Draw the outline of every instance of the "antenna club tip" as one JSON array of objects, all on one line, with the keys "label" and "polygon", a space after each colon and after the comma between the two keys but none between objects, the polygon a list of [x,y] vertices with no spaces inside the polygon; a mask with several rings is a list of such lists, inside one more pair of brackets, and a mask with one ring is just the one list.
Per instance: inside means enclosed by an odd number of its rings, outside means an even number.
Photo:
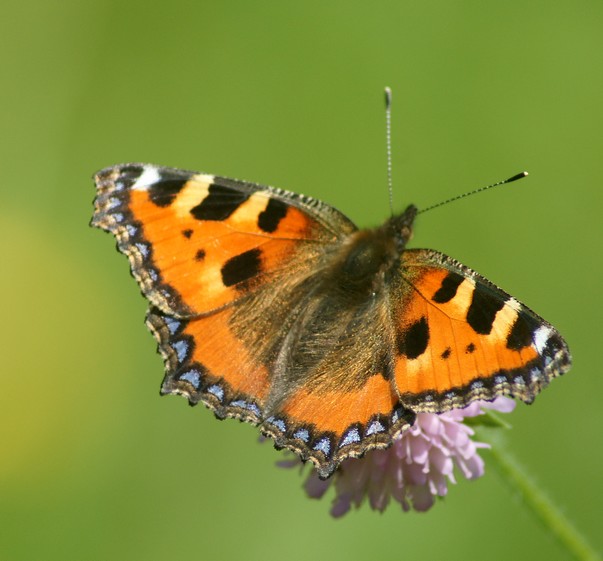
[{"label": "antenna club tip", "polygon": [[528,172],[527,171],[523,171],[523,172],[517,174],[503,181],[502,183],[510,183],[528,176]]},{"label": "antenna club tip", "polygon": [[392,91],[390,87],[385,87],[384,91],[385,93],[385,97],[386,107],[391,107]]}]

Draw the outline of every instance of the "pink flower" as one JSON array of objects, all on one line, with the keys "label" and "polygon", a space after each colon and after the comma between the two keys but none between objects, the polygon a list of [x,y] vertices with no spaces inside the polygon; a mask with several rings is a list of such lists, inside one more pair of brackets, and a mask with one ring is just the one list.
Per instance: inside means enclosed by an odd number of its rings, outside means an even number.
[{"label": "pink flower", "polygon": [[436,497],[446,496],[448,482],[456,483],[454,472],[456,468],[466,479],[476,479],[484,474],[484,462],[477,452],[481,448],[489,448],[488,444],[476,442],[471,438],[474,434],[472,428],[463,422],[465,418],[483,414],[483,409],[492,409],[501,412],[511,412],[516,403],[508,398],[500,397],[492,402],[476,402],[467,407],[440,414],[418,413],[415,424],[387,449],[369,451],[363,458],[345,460],[334,475],[326,481],[320,480],[313,469],[304,486],[308,495],[313,498],[321,498],[332,485],[335,489],[335,497],[331,510],[332,517],[340,517],[347,513],[353,505],[358,508],[367,496],[372,509],[384,511],[392,498],[400,503],[404,511],[411,510],[426,511],[433,506]]}]

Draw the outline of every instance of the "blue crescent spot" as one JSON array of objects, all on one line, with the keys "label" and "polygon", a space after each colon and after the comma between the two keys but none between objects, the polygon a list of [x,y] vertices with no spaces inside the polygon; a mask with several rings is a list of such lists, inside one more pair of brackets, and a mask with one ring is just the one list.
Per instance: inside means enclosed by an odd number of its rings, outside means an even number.
[{"label": "blue crescent spot", "polygon": [[217,397],[221,402],[224,396],[224,391],[222,387],[216,384],[215,384],[206,389],[208,392],[212,394],[216,397]]},{"label": "blue crescent spot", "polygon": [[366,434],[370,435],[378,433],[383,432],[385,431],[385,427],[378,421],[373,421],[369,426],[367,429]]},{"label": "blue crescent spot", "polygon": [[359,432],[357,428],[353,428],[345,434],[340,446],[345,446],[351,444],[356,443],[361,441],[361,437]]},{"label": "blue crescent spot", "polygon": [[307,443],[308,442],[310,437],[309,432],[307,429],[299,429],[294,433],[293,437],[301,440]]},{"label": "blue crescent spot", "polygon": [[143,256],[144,258],[148,257],[149,253],[149,248],[147,244],[141,243],[139,242],[135,244],[135,245]]},{"label": "blue crescent spot", "polygon": [[168,329],[172,335],[178,330],[181,325],[181,322],[171,317],[167,316],[162,316],[163,319]]},{"label": "blue crescent spot", "polygon": [[256,404],[243,400],[235,400],[230,403],[230,406],[240,407],[241,408],[246,409],[253,412],[254,413],[259,416],[260,415],[260,411]]},{"label": "blue crescent spot", "polygon": [[186,381],[190,383],[197,389],[199,388],[200,384],[200,375],[198,371],[195,370],[191,370],[179,376],[180,379]]},{"label": "blue crescent spot", "polygon": [[171,342],[171,346],[176,352],[179,363],[183,363],[187,356],[189,346],[187,342],[183,340],[177,340],[179,341]]},{"label": "blue crescent spot", "polygon": [[326,437],[324,437],[316,443],[313,449],[318,451],[322,451],[324,454],[328,456],[330,452],[331,446],[330,440]]},{"label": "blue crescent spot", "polygon": [[275,419],[273,416],[269,421],[270,423],[276,427],[282,432],[286,432],[287,427],[285,422],[281,419]]},{"label": "blue crescent spot", "polygon": [[121,204],[121,201],[117,198],[113,197],[107,200],[107,210],[109,210],[113,209],[117,207]]}]

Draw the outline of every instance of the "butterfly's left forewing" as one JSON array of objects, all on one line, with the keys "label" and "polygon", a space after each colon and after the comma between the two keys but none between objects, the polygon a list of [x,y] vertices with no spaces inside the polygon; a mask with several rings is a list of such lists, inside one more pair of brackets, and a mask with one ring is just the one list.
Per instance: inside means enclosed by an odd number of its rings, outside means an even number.
[{"label": "butterfly's left forewing", "polygon": [[551,379],[569,370],[571,359],[566,343],[552,326],[525,306],[473,270],[438,252],[418,249],[404,251],[400,268],[392,283],[393,299],[392,317],[396,330],[396,358],[394,382],[403,404],[417,411],[438,412],[464,407],[478,399],[491,400],[500,395],[509,395],[529,403]]},{"label": "butterfly's left forewing", "polygon": [[128,256],[133,274],[145,295],[153,305],[165,313],[183,318],[212,312],[239,300],[256,288],[273,282],[279,274],[300,272],[314,265],[329,247],[338,245],[355,227],[347,218],[330,207],[310,198],[273,188],[212,175],[145,164],[124,164],[102,170],[96,174],[97,194],[92,224],[111,232],[117,237],[119,249]]}]

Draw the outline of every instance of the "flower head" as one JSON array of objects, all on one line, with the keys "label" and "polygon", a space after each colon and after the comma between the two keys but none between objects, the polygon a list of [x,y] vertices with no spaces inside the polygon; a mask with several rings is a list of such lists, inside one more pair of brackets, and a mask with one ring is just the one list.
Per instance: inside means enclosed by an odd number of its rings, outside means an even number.
[{"label": "flower head", "polygon": [[516,404],[509,398],[500,397],[492,402],[476,402],[467,407],[440,414],[428,413],[419,413],[413,426],[402,434],[387,450],[370,450],[362,459],[346,459],[333,476],[325,481],[319,479],[314,469],[305,482],[306,493],[313,498],[321,498],[332,485],[335,489],[335,497],[331,510],[332,516],[339,517],[347,513],[352,505],[359,507],[367,496],[371,508],[383,512],[392,498],[401,504],[403,510],[426,511],[433,506],[436,497],[446,496],[448,482],[456,483],[454,472],[456,468],[467,479],[476,479],[484,474],[484,462],[477,452],[481,448],[488,448],[489,444],[473,441],[473,429],[462,421],[466,418],[483,414],[483,409],[492,409],[502,412],[511,412]]}]

